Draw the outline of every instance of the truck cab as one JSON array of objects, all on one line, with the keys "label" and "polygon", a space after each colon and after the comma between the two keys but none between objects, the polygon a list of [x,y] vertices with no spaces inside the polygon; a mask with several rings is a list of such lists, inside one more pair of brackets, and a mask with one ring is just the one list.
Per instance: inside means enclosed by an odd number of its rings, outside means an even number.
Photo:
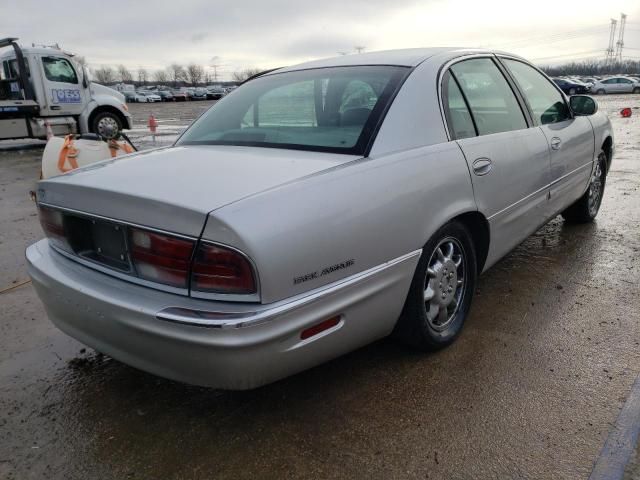
[{"label": "truck cab", "polygon": [[71,133],[95,133],[107,138],[114,137],[122,130],[131,128],[131,119],[123,95],[117,91],[90,81],[86,68],[74,61],[73,55],[56,47],[19,47],[16,38],[0,38],[0,63],[0,139],[21,138],[45,138],[48,126],[55,135],[65,135]]}]

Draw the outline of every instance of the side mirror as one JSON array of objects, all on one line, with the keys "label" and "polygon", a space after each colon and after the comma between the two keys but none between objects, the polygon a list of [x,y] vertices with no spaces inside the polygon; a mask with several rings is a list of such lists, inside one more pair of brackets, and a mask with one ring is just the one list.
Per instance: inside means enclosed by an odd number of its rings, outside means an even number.
[{"label": "side mirror", "polygon": [[569,98],[570,107],[573,113],[577,116],[587,116],[592,115],[596,113],[598,109],[597,103],[592,97],[584,95],[574,95]]}]

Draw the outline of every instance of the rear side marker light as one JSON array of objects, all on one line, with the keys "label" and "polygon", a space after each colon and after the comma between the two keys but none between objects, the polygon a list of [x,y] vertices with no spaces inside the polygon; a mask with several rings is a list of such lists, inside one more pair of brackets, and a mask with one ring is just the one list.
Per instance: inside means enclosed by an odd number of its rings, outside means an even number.
[{"label": "rear side marker light", "polygon": [[338,316],[332,317],[302,331],[299,337],[303,340],[310,338],[338,325],[342,316]]},{"label": "rear side marker light", "polygon": [[143,279],[179,288],[187,288],[188,282],[189,266],[195,244],[194,241],[179,238],[135,228],[130,228],[130,256],[138,276]]}]

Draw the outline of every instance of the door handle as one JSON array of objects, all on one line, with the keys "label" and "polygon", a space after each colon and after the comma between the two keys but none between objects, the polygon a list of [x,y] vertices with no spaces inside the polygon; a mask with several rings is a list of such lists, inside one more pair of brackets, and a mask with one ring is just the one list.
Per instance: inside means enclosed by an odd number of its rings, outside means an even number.
[{"label": "door handle", "polygon": [[59,110],[62,108],[59,106],[51,106],[51,110]]},{"label": "door handle", "polygon": [[560,149],[561,144],[562,142],[560,138],[558,137],[553,137],[550,142],[551,146],[552,149],[556,150]]},{"label": "door handle", "polygon": [[473,163],[473,170],[476,175],[481,176],[488,174],[492,168],[492,161],[488,158],[482,157],[477,159]]}]

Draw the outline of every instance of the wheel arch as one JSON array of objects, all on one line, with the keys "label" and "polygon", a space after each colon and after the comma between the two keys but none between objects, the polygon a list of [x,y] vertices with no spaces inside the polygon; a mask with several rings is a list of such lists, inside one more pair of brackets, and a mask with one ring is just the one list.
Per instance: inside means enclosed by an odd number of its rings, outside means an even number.
[{"label": "wheel arch", "polygon": [[90,114],[88,118],[88,130],[92,131],[94,119],[99,114],[105,112],[113,113],[119,118],[122,124],[123,128],[127,128],[128,123],[126,118],[119,109],[110,105],[100,105],[93,109]]},{"label": "wheel arch", "polygon": [[478,275],[482,272],[488,256],[490,241],[490,229],[488,221],[484,215],[477,211],[470,211],[458,215],[450,221],[458,221],[464,225],[470,232],[476,252],[477,268]]},{"label": "wheel arch", "polygon": [[605,138],[601,148],[605,153],[607,161],[607,171],[608,171],[611,164],[613,153],[613,139],[610,135]]}]

